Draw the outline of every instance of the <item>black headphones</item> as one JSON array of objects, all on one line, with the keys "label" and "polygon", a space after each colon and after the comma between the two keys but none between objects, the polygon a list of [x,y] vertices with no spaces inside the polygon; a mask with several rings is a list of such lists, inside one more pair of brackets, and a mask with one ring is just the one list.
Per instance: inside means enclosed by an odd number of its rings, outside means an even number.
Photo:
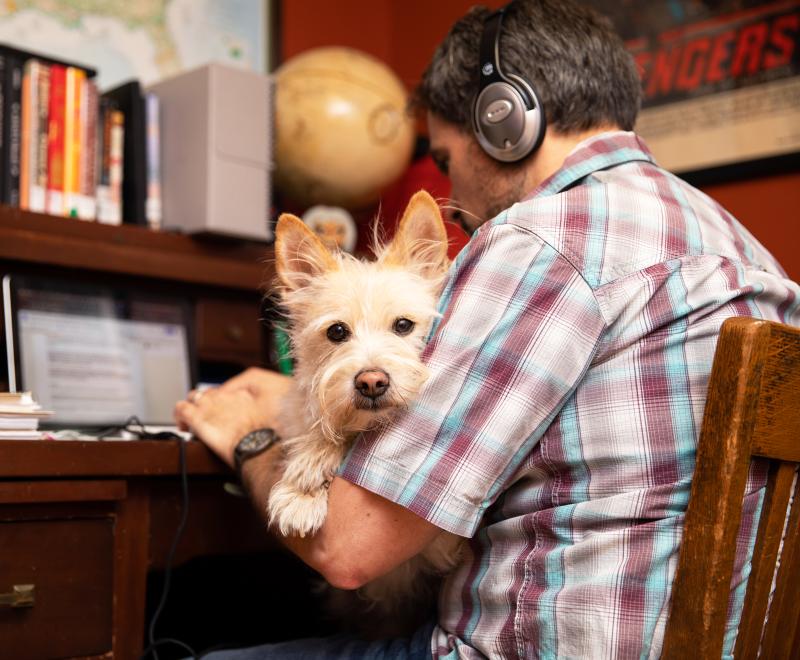
[{"label": "black headphones", "polygon": [[506,6],[490,15],[485,21],[480,43],[480,85],[473,107],[473,130],[480,145],[489,156],[503,162],[515,162],[521,160],[538,148],[544,137],[546,122],[541,104],[531,84],[521,76],[503,72],[500,66],[499,45],[503,17]]}]

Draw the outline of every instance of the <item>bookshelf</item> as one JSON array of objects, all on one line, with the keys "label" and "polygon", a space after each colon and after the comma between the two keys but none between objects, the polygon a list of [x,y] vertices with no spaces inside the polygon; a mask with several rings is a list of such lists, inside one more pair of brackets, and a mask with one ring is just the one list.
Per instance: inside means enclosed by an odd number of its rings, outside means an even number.
[{"label": "bookshelf", "polygon": [[[0,204],[0,274],[34,272],[56,277],[113,284],[118,282],[152,292],[183,296],[194,308],[193,337],[201,378],[223,379],[249,366],[272,366],[275,360],[269,329],[262,321],[265,313],[263,298],[274,278],[273,249],[267,243],[155,231],[136,225],[114,226],[30,212]],[[0,350],[0,389],[4,388],[4,341]],[[0,341],[5,334],[0,314]]]},{"label": "bookshelf", "polygon": [[14,261],[149,278],[253,292],[264,291],[274,276],[272,247],[261,243],[205,237],[193,237],[165,232],[158,232],[134,225],[113,226],[34,213],[0,204],[0,261]]}]

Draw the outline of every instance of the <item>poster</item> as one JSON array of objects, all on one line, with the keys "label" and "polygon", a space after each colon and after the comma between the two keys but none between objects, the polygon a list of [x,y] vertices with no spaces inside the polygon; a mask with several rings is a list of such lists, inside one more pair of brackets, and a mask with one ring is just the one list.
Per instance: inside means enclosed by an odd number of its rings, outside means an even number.
[{"label": "poster", "polygon": [[637,62],[643,82],[643,105],[635,130],[646,140],[661,166],[679,173],[695,171],[800,152],[800,1],[716,0],[594,0],[591,4],[611,18]]}]

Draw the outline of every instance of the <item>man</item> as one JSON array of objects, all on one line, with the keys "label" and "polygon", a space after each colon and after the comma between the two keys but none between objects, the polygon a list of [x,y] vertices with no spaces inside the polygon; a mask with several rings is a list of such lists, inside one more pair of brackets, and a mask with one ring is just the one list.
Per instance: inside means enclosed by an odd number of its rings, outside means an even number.
[{"label": "man", "polygon": [[[423,629],[406,646],[369,647],[376,657],[490,657],[563,658],[657,657],[660,652],[713,353],[721,322],[732,315],[756,316],[798,324],[800,292],[765,250],[728,213],[709,198],[659,168],[632,129],[640,102],[636,67],[608,23],[589,10],[566,0],[517,0],[505,10],[498,46],[504,72],[522,76],[534,90],[548,121],[541,144],[519,162],[506,164],[484,151],[473,129],[472,104],[480,89],[479,50],[490,12],[475,8],[453,26],[425,73],[416,98],[428,111],[432,155],[452,180],[454,199],[474,237],[453,265],[440,305],[442,314],[424,356],[433,373],[415,405],[390,428],[362,437],[330,486],[327,522],[314,538],[284,538],[283,543],[337,587],[356,588],[419,552],[442,528],[471,539],[462,562],[441,587],[437,626]],[[177,405],[176,416],[232,466],[236,442],[255,428],[276,426],[278,398],[288,382],[277,374],[253,370],[212,391]],[[732,652],[765,477],[763,466],[755,464],[748,483],[725,649]],[[243,482],[261,509],[275,480],[278,450],[270,449],[243,463]],[[352,644],[352,658],[366,655],[366,647]],[[345,653],[342,646],[328,646],[332,657]],[[274,647],[268,657],[283,657]]]}]

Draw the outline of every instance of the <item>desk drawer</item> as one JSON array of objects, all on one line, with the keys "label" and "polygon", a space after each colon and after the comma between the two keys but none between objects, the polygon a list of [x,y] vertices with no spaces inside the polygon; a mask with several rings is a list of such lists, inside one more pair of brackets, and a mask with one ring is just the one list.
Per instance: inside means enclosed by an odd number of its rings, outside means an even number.
[{"label": "desk drawer", "polygon": [[259,302],[255,300],[251,303],[242,301],[230,301],[210,299],[197,300],[196,313],[196,325],[197,349],[199,353],[213,356],[226,353],[233,354],[238,357],[245,355],[253,355],[253,364],[258,362],[262,346]]},{"label": "desk drawer", "polygon": [[35,603],[30,607],[0,606],[0,656],[18,660],[96,655],[110,653],[112,646],[112,620],[114,519],[110,517],[58,520],[35,520],[0,522],[0,593],[10,593],[15,585],[31,584],[35,586]]}]

